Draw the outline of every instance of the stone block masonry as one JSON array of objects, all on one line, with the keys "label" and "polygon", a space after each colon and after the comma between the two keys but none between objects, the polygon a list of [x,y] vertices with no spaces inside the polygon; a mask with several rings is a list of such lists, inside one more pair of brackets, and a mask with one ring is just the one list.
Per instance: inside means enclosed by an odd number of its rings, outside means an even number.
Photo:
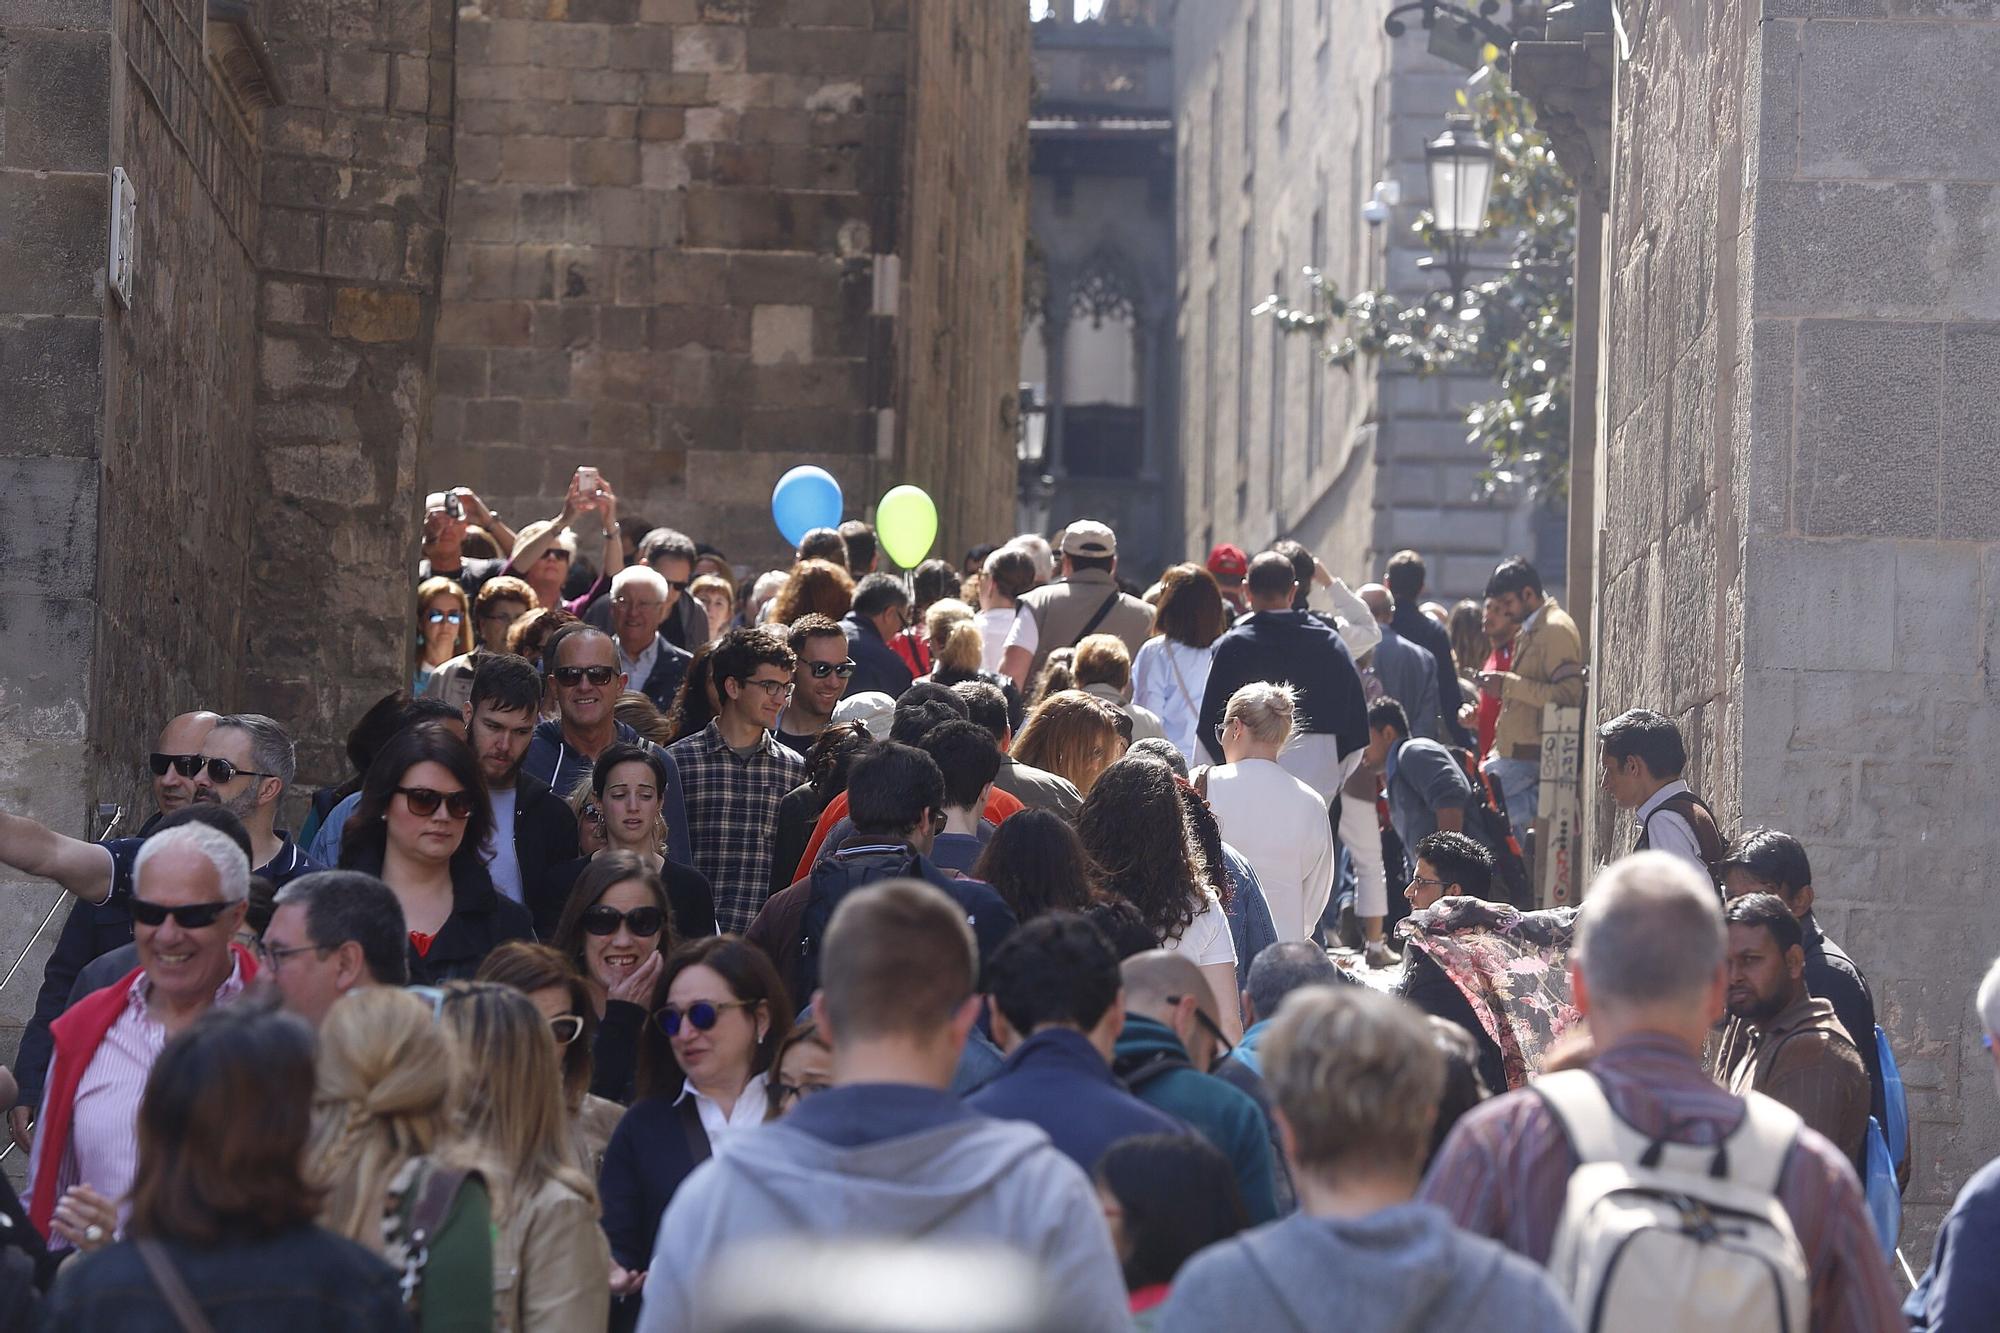
[{"label": "stone block masonry", "polygon": [[[926,485],[944,508],[943,552],[1005,528],[1012,430],[1003,415],[1014,381],[1022,220],[1020,203],[1028,85],[1025,12],[973,3],[601,3],[483,0],[460,9],[452,209],[437,339],[437,408],[420,466],[424,489],[469,484],[517,523],[553,510],[574,467],[593,463],[618,487],[626,517],[676,525],[721,546],[750,573],[787,556],[768,516],[769,490],[791,465],[818,462],[840,477],[854,515],[900,480]],[[903,265],[886,310],[874,298],[883,255]]]}]

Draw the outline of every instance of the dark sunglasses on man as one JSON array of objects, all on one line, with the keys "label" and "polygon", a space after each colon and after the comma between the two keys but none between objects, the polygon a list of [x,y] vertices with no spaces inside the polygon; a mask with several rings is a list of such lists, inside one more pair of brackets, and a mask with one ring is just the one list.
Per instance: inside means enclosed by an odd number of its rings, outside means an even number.
[{"label": "dark sunglasses on man", "polygon": [[211,781],[219,785],[228,784],[237,776],[274,777],[278,775],[265,772],[236,768],[229,760],[198,755],[174,755],[154,753],[150,757],[150,767],[155,776],[165,776],[170,767],[182,777],[193,779],[205,768]]},{"label": "dark sunglasses on man", "polygon": [[600,687],[608,684],[618,675],[614,667],[598,665],[588,667],[566,666],[555,668],[549,673],[559,685],[573,688],[586,679],[591,685]]},{"label": "dark sunglasses on man", "polygon": [[467,820],[475,807],[473,794],[463,789],[445,794],[430,788],[394,787],[394,793],[403,795],[411,813],[421,818],[433,816],[442,803],[449,817],[456,820]]},{"label": "dark sunglasses on man", "polygon": [[625,912],[601,903],[586,909],[581,918],[581,923],[586,932],[598,937],[612,936],[623,924],[635,937],[650,938],[659,934],[664,922],[663,912],[656,906],[644,906]]},{"label": "dark sunglasses on man", "polygon": [[233,903],[225,901],[169,906],[134,897],[129,900],[131,915],[135,921],[148,927],[159,927],[170,915],[183,930],[198,930],[213,925]]},{"label": "dark sunglasses on man", "polygon": [[824,680],[828,675],[836,675],[843,680],[851,679],[857,669],[857,664],[851,659],[837,664],[817,661],[808,664],[811,677]]}]

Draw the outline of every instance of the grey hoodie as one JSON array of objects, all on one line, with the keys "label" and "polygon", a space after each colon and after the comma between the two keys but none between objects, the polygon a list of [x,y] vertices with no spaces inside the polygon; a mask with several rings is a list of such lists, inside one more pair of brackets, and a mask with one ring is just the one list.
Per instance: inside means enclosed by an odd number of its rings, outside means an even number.
[{"label": "grey hoodie", "polygon": [[1077,1333],[1132,1329],[1121,1272],[1095,1192],[1086,1175],[1032,1125],[968,1115],[940,1126],[853,1147],[840,1147],[779,1121],[733,1135],[679,1187],[663,1216],[645,1287],[639,1333],[681,1333],[708,1324],[699,1281],[718,1255],[735,1245],[770,1237],[799,1235],[1000,1241],[1021,1250],[1043,1272],[1052,1306]]},{"label": "grey hoodie", "polygon": [[1307,1333],[1337,1329],[1345,1333],[1404,1333],[1472,1329],[1487,1333],[1567,1333],[1576,1327],[1563,1299],[1541,1269],[1494,1242],[1457,1229],[1442,1210],[1425,1203],[1390,1206],[1360,1220],[1319,1218],[1298,1214],[1209,1247],[1188,1261],[1177,1276],[1156,1328],[1162,1333],[1204,1333],[1219,1329],[1242,1329],[1268,1333]]}]

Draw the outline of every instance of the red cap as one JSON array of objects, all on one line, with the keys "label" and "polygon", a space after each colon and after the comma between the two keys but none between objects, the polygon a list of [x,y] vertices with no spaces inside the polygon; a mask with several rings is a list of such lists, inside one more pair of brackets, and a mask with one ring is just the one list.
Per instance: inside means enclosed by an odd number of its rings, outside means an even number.
[{"label": "red cap", "polygon": [[1248,556],[1242,548],[1234,544],[1224,543],[1214,546],[1208,556],[1207,567],[1212,574],[1240,579],[1248,574]]}]

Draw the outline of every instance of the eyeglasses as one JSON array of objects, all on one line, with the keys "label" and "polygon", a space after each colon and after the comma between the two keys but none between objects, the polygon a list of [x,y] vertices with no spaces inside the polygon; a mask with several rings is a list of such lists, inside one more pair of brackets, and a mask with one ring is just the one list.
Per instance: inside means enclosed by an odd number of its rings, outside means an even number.
[{"label": "eyeglasses", "polygon": [[658,934],[664,923],[664,915],[657,906],[643,906],[624,913],[603,903],[588,908],[582,915],[581,924],[589,934],[600,937],[614,935],[623,924],[634,936],[649,938]]},{"label": "eyeglasses", "polygon": [[683,1010],[677,1006],[669,1005],[654,1013],[654,1019],[664,1034],[670,1038],[680,1035],[684,1020],[697,1031],[706,1032],[712,1030],[719,1021],[723,1011],[735,1008],[750,1009],[756,1007],[757,1001],[734,1001],[720,1002],[698,1001]]},{"label": "eyeglasses", "polygon": [[[1194,1020],[1213,1037],[1220,1049],[1211,1062],[1212,1065],[1229,1056],[1233,1051],[1233,1045],[1224,1034],[1217,1023],[1204,1011],[1198,1007],[1194,1011]],[[1184,997],[1180,995],[1170,995],[1164,998],[1168,1005],[1178,1005]]]},{"label": "eyeglasses", "polygon": [[779,699],[791,693],[795,687],[790,680],[750,679],[744,680],[745,685],[757,687],[762,690],[768,699]]},{"label": "eyeglasses", "polygon": [[848,660],[837,664],[817,661],[808,664],[811,676],[816,679],[824,679],[830,675],[836,675],[843,680],[851,679],[858,668],[854,661]]},{"label": "eyeglasses", "polygon": [[1447,882],[1434,878],[1418,876],[1413,876],[1408,883],[1413,886],[1420,885],[1428,885],[1436,887],[1442,890],[1450,886]]},{"label": "eyeglasses", "polygon": [[229,760],[198,755],[172,755],[155,753],[150,756],[150,767],[155,776],[164,776],[170,767],[182,777],[194,778],[205,769],[210,780],[219,785],[227,784],[239,776],[274,777],[279,775],[253,770],[239,769]]},{"label": "eyeglasses", "polygon": [[285,948],[272,948],[260,940],[255,947],[255,951],[261,963],[274,971],[278,970],[288,958],[305,953],[323,953],[327,951],[315,945],[308,945]]},{"label": "eyeglasses", "polygon": [[430,788],[399,787],[394,788],[394,793],[403,795],[411,813],[419,817],[429,817],[435,814],[442,802],[449,817],[456,820],[467,820],[474,809],[474,796],[463,789],[445,794]]},{"label": "eyeglasses", "polygon": [[574,1042],[581,1034],[585,1022],[580,1016],[573,1014],[562,1014],[549,1019],[550,1030],[558,1046],[566,1046]]},{"label": "eyeglasses", "polygon": [[616,668],[598,665],[587,667],[568,666],[555,668],[549,673],[559,685],[573,688],[586,679],[593,686],[603,686],[609,684],[617,674]]},{"label": "eyeglasses", "polygon": [[454,626],[460,625],[464,618],[462,612],[433,611],[427,612],[426,619],[432,625],[448,623]]},{"label": "eyeglasses", "polygon": [[130,910],[135,921],[149,927],[159,927],[170,915],[182,929],[193,930],[202,929],[214,924],[233,903],[226,901],[170,906],[151,902],[135,897],[130,900]]},{"label": "eyeglasses", "polygon": [[665,603],[661,601],[647,600],[643,601],[631,598],[621,594],[612,598],[612,605],[617,608],[624,609],[636,609],[652,610],[661,609]]},{"label": "eyeglasses", "polygon": [[477,615],[476,619],[482,622],[505,621],[510,623],[522,613],[511,612],[503,609],[491,609]]},{"label": "eyeglasses", "polygon": [[773,1084],[777,1092],[778,1100],[781,1105],[797,1101],[817,1092],[826,1090],[830,1085],[822,1082],[801,1083],[797,1084],[779,1081]]}]

